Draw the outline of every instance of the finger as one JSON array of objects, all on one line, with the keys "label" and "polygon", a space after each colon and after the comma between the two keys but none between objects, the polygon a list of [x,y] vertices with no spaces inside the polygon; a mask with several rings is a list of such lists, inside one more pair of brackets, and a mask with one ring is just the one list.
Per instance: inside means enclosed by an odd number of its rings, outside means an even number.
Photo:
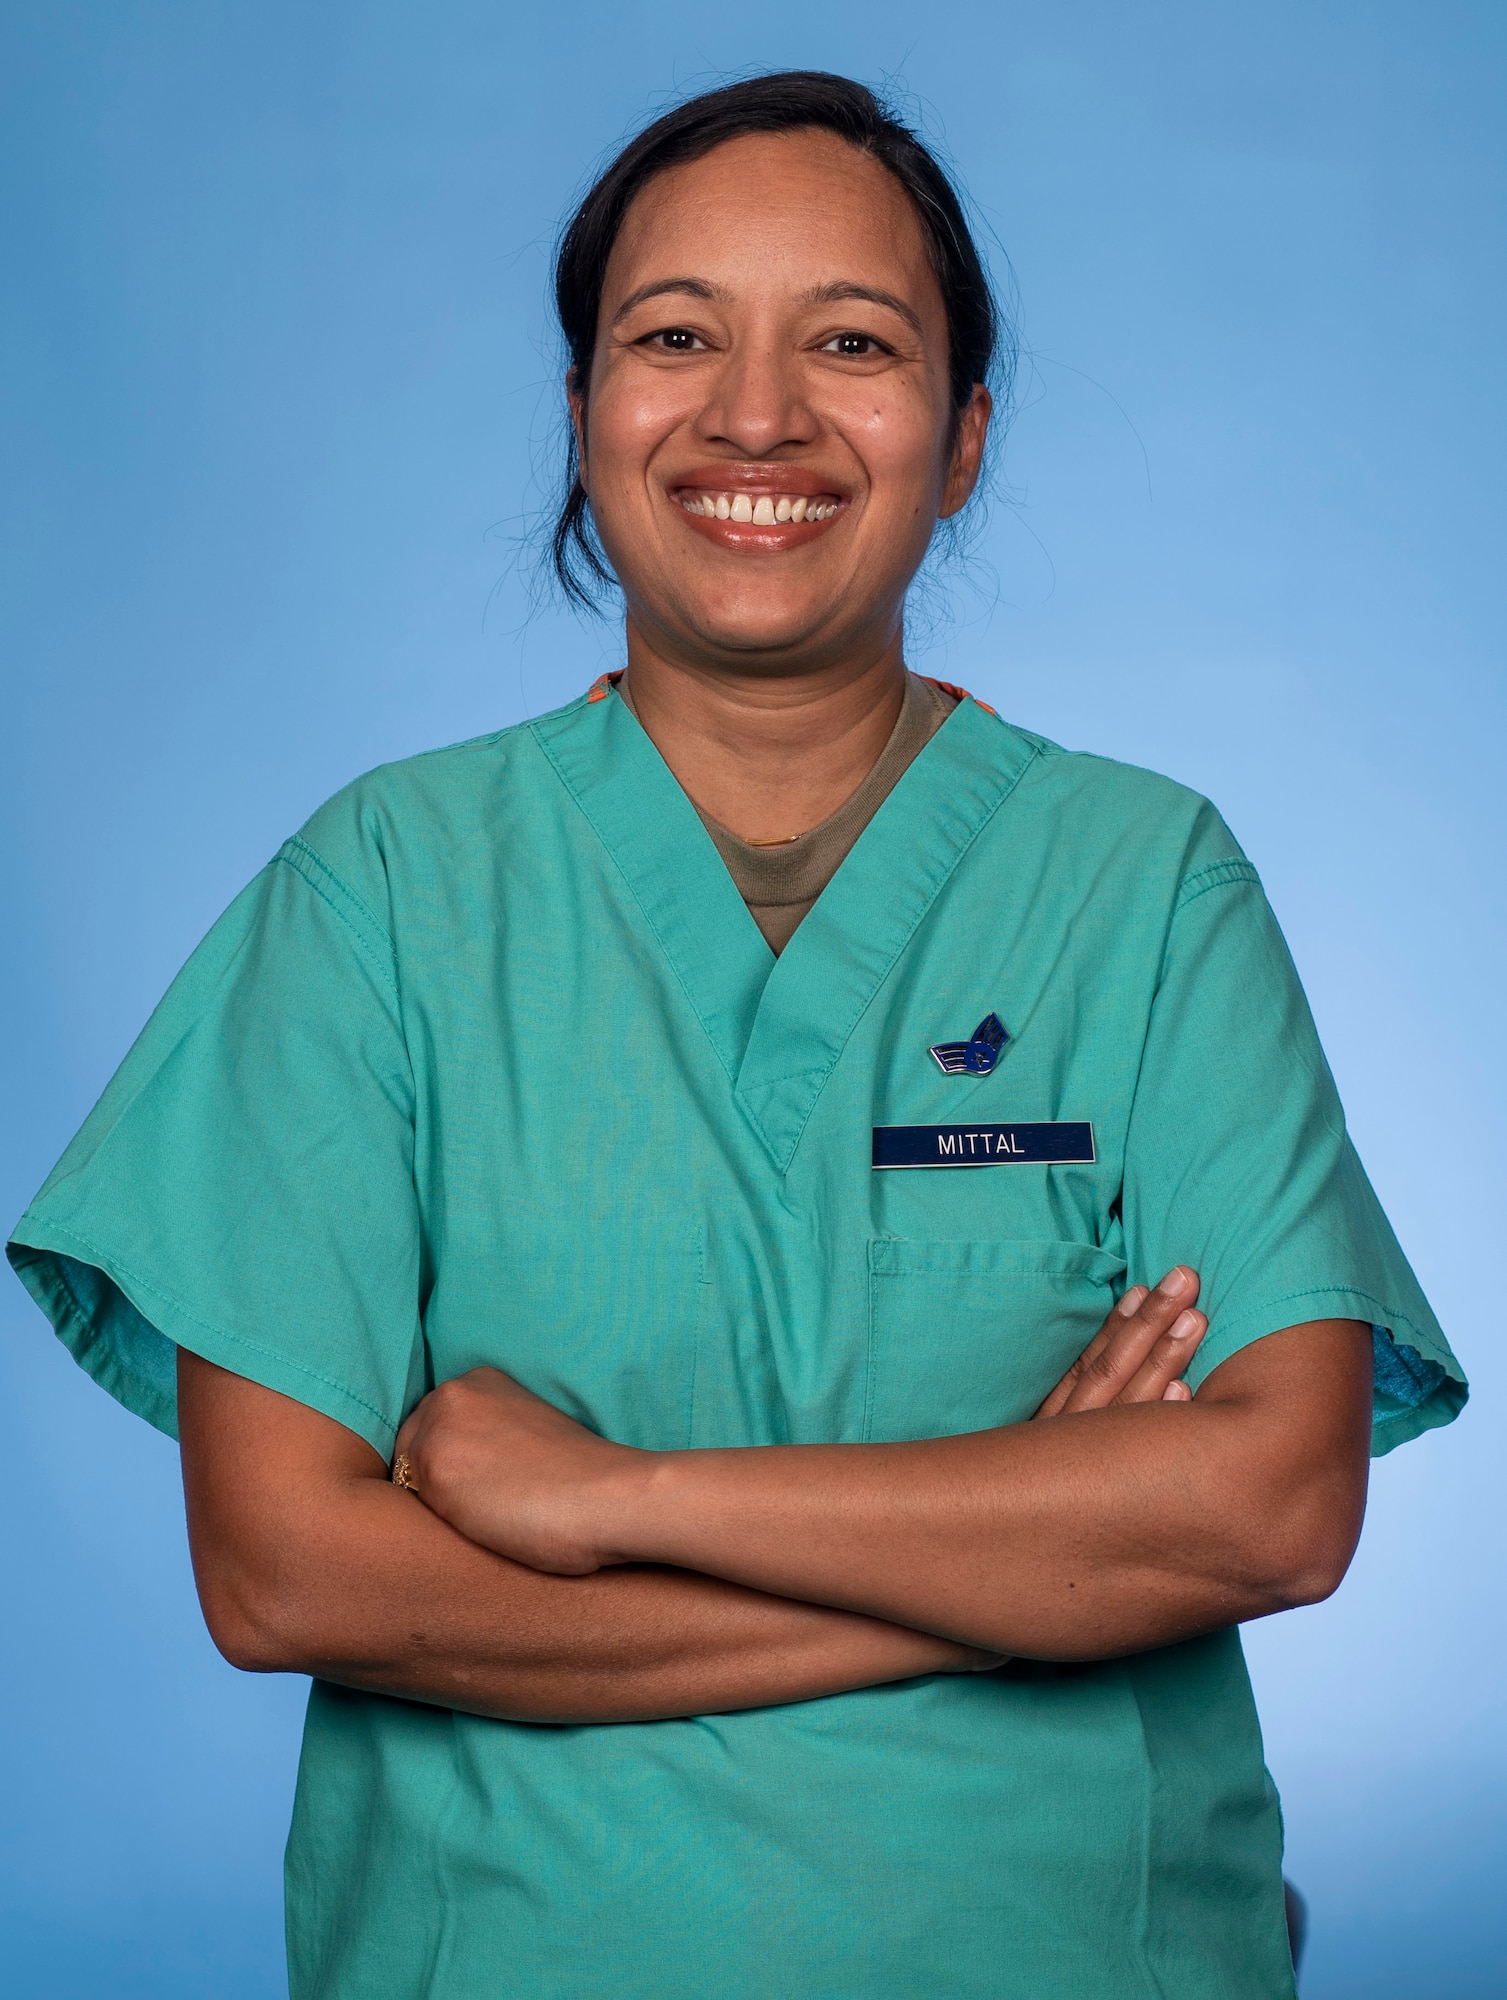
[{"label": "finger", "polygon": [[1164,1336],[1182,1311],[1190,1308],[1198,1293],[1198,1277],[1188,1267],[1178,1266],[1166,1275],[1132,1314],[1114,1324],[1104,1349],[1083,1364],[1061,1408],[1061,1414],[1103,1408],[1115,1402],[1141,1369],[1158,1340]]},{"label": "finger", "polygon": [[1168,1387],[1184,1375],[1207,1330],[1208,1322],[1203,1313],[1190,1309],[1180,1313],[1170,1328],[1154,1345],[1142,1366],[1117,1398],[1124,1405],[1162,1400]]},{"label": "finger", "polygon": [[1147,1286],[1137,1285],[1129,1289],[1106,1317],[1098,1333],[1035,1412],[1037,1418],[1053,1417],[1063,1407],[1084,1370],[1096,1361],[1108,1345],[1117,1327],[1136,1313],[1149,1296]]},{"label": "finger", "polygon": [[1177,1379],[1167,1385],[1161,1400],[1165,1402],[1192,1402],[1193,1392],[1185,1381]]}]

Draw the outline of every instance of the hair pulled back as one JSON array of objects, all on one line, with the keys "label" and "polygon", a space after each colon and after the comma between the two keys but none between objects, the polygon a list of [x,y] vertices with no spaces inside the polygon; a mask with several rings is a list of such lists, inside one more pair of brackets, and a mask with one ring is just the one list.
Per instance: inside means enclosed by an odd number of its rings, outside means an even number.
[{"label": "hair pulled back", "polygon": [[[975,384],[989,382],[1005,335],[1004,373],[1013,370],[1014,352],[957,193],[947,174],[921,139],[865,86],[838,75],[811,71],[783,71],[747,79],[691,98],[657,119],[631,140],[603,171],[578,207],[563,234],[555,262],[555,301],[575,386],[587,395],[608,260],[631,202],[652,178],[667,169],[699,159],[723,142],[745,135],[816,129],[830,131],[869,155],[893,175],[913,203],[944,302],[949,338],[949,381],[955,414],[968,404]],[[573,429],[568,436],[564,499],[550,539],[554,573],[568,600],[592,607],[599,589],[615,582],[592,530]]]}]

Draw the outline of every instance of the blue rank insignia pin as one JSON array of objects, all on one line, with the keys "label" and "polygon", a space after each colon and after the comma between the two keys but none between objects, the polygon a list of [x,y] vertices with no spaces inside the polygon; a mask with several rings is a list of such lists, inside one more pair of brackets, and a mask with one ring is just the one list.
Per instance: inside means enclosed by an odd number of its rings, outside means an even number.
[{"label": "blue rank insignia pin", "polygon": [[1010,1038],[998,1015],[991,1011],[978,1025],[966,1042],[950,1042],[931,1046],[930,1053],[943,1071],[948,1074],[987,1075],[994,1068],[1005,1045]]}]

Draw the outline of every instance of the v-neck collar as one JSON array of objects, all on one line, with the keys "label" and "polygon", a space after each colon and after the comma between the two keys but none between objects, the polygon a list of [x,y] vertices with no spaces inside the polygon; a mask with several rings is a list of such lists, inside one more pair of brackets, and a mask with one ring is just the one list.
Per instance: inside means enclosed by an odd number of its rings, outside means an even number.
[{"label": "v-neck collar", "polygon": [[641,909],[730,1081],[735,1081],[746,1050],[763,987],[776,962],[691,801],[636,718],[603,681],[582,699],[529,725],[544,752],[604,844]]},{"label": "v-neck collar", "polygon": [[530,725],[545,754],[607,848],[644,913],[733,1087],[733,1093],[778,1171],[786,1171],[819,1095],[865,1011],[959,860],[1038,754],[1039,744],[967,697],[915,757],[776,960],[760,934],[696,810],[637,721],[619,699],[583,699]]},{"label": "v-neck collar", "polygon": [[1038,753],[1038,745],[967,697],[914,758],[793,935],[765,984],[735,1091],[778,1168],[788,1167],[808,1118],[856,1026],[960,859]]}]

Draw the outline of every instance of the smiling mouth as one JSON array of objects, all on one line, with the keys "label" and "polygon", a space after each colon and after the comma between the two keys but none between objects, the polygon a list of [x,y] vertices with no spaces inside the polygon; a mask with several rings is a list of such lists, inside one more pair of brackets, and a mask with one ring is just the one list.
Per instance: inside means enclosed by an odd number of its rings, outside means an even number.
[{"label": "smiling mouth", "polygon": [[762,491],[756,495],[745,491],[681,488],[674,496],[684,512],[699,518],[763,528],[824,522],[836,516],[843,504],[838,496]]}]

